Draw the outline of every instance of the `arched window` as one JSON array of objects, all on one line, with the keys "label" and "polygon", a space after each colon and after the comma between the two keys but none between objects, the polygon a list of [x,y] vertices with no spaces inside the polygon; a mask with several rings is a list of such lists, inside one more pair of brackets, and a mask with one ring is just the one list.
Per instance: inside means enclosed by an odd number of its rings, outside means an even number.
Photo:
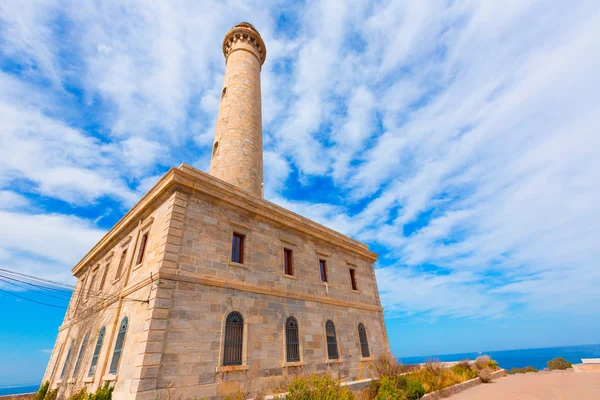
[{"label": "arched window", "polygon": [[224,344],[223,361],[223,366],[229,366],[242,365],[243,337],[244,321],[242,315],[238,312],[233,311],[229,314],[226,319]]},{"label": "arched window", "polygon": [[74,340],[71,340],[70,346],[68,351],[67,354],[60,377],[61,381],[63,379],[66,373],[67,368],[70,361],[71,356],[73,347],[74,345]]},{"label": "arched window", "polygon": [[91,362],[90,368],[88,373],[88,377],[92,377],[95,375],[98,359],[102,346],[105,333],[105,327],[102,327],[99,333],[98,337]]},{"label": "arched window", "polygon": [[128,325],[128,318],[124,317],[120,325],[118,334],[114,350],[109,373],[112,374],[117,374],[123,349],[124,342]]},{"label": "arched window", "polygon": [[296,362],[300,361],[299,334],[298,327],[298,323],[295,317],[290,316],[286,321],[286,356],[287,362]]},{"label": "arched window", "polygon": [[328,359],[337,359],[339,358],[337,342],[335,328],[334,324],[330,319],[326,323],[326,335],[327,339]]},{"label": "arched window", "polygon": [[370,357],[370,354],[368,341],[366,333],[366,329],[362,323],[359,323],[358,328],[360,342],[361,348],[362,357]]},{"label": "arched window", "polygon": [[222,91],[222,95],[221,99],[223,99],[225,96],[227,92],[227,88],[225,86]]},{"label": "arched window", "polygon": [[78,372],[81,363],[81,359],[83,355],[84,354],[88,339],[89,333],[86,333],[81,344],[80,351],[79,351],[74,370],[73,371],[72,378],[75,378]]}]

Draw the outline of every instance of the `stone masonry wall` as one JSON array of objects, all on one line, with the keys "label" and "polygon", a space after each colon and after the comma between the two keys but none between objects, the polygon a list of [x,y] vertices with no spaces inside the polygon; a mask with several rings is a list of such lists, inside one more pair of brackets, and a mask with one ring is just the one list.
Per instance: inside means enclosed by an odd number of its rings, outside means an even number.
[{"label": "stone masonry wall", "polygon": [[[176,195],[167,194],[134,225],[129,228],[111,246],[106,249],[84,270],[79,274],[75,288],[43,380],[51,381],[52,387],[59,387],[59,398],[65,398],[84,387],[93,392],[105,382],[113,382],[115,386],[115,398],[128,398],[132,388],[136,389],[140,379],[142,365],[139,354],[146,354],[150,324],[148,320],[154,317],[153,305],[156,297],[158,282],[153,281],[164,261],[170,254],[167,242],[170,231],[173,204]],[[118,374],[110,376],[109,369],[119,325],[125,316],[130,319]],[[88,377],[92,357],[101,327],[105,327],[105,334],[94,377]],[[145,232],[149,234],[144,258],[141,264],[136,265],[140,239]],[[73,372],[85,333],[89,338],[82,356],[78,372],[74,377]],[[60,378],[72,339],[74,344],[64,379]],[[121,256],[125,250],[126,254],[121,274],[116,275]],[[102,278],[106,272],[102,287]]]},{"label": "stone masonry wall", "polygon": [[[139,388],[138,399],[171,398],[216,398],[244,389],[275,385],[283,376],[303,372],[328,372],[343,380],[369,375],[366,369],[372,359],[361,359],[358,326],[360,322],[366,325],[371,354],[375,357],[389,351],[371,262],[325,242],[317,242],[303,232],[292,232],[271,221],[262,220],[239,209],[235,209],[207,195],[178,193],[177,242],[178,255],[163,270],[157,296],[163,310],[160,325],[165,327],[161,360],[157,367],[151,369],[151,384]],[[230,311],[238,311],[244,316],[246,336],[245,365],[241,367],[220,367],[224,319]],[[286,366],[284,348],[284,322],[289,315],[298,319],[301,344],[301,364]],[[328,362],[324,325],[329,318],[335,323],[340,356],[340,362]],[[245,234],[244,265],[231,262],[231,238],[234,232]],[[294,277],[283,274],[283,248],[293,249]],[[319,258],[327,261],[329,284],[327,288],[320,283]],[[350,282],[349,268],[355,268],[358,290],[353,292]],[[249,290],[231,289],[230,284],[243,283]],[[338,303],[332,304],[323,300],[323,296]]]}]

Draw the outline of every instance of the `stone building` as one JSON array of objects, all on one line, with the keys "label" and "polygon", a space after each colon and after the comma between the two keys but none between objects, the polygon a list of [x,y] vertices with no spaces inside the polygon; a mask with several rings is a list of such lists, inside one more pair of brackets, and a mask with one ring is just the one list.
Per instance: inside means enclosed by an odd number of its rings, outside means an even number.
[{"label": "stone building", "polygon": [[242,22],[227,32],[223,44],[226,69],[209,175],[186,165],[171,169],[89,252],[72,270],[78,280],[44,377],[59,389],[59,396],[65,397],[85,387],[92,392],[107,381],[113,384],[115,399],[218,398],[240,391],[275,386],[282,377],[301,372],[327,372],[345,381],[368,375],[366,368],[374,357],[390,351],[373,266],[378,257],[363,244],[263,199],[263,180],[260,70],[266,56],[265,44],[254,27]]}]

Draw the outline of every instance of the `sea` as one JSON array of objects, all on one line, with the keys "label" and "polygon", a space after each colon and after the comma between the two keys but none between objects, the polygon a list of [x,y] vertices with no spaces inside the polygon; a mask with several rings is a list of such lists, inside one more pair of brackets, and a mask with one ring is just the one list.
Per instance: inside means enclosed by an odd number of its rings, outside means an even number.
[{"label": "sea", "polygon": [[[403,364],[413,364],[426,362],[430,360],[437,360],[446,362],[451,361],[460,361],[466,359],[473,360],[482,355],[488,355],[493,359],[497,361],[500,367],[507,369],[518,367],[532,366],[540,370],[547,368],[547,362],[553,358],[558,357],[562,357],[575,364],[581,362],[581,358],[600,358],[600,344],[586,345],[560,347],[538,348],[513,350],[493,351],[423,356],[415,357],[398,357]],[[5,395],[36,392],[40,385],[34,385],[14,387],[3,387],[0,381],[0,396]]]},{"label": "sea", "polygon": [[591,345],[584,345],[560,347],[537,348],[513,350],[491,351],[487,351],[468,353],[449,354],[412,357],[398,357],[403,364],[413,364],[422,363],[432,360],[438,360],[443,362],[456,361],[467,359],[473,360],[482,355],[487,355],[498,362],[499,367],[509,370],[516,367],[521,368],[527,366],[532,366],[539,370],[546,368],[548,361],[556,357],[561,357],[575,364],[581,363],[581,358],[600,358],[600,344],[595,344]]}]

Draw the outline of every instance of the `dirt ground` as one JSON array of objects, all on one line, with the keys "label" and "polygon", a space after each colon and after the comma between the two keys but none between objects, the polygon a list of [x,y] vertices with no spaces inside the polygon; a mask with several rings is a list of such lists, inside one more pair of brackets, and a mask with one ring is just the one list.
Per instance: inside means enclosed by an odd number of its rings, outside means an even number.
[{"label": "dirt ground", "polygon": [[544,372],[510,375],[496,380],[488,384],[482,384],[450,397],[451,400],[494,400],[498,399],[525,400],[600,400],[600,372],[594,372],[576,373],[572,371],[554,371],[552,372]]}]

